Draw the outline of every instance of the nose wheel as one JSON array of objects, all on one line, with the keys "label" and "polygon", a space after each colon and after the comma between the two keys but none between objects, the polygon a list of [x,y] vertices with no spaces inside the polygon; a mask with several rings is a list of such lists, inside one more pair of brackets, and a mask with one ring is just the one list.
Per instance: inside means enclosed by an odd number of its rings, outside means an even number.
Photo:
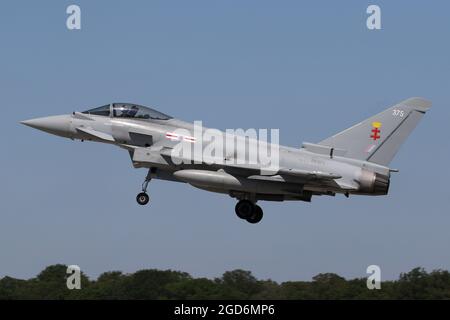
[{"label": "nose wheel", "polygon": [[150,168],[144,182],[143,181],[142,188],[142,192],[140,193],[136,196],[136,200],[139,205],[146,205],[149,201],[150,200],[148,195],[146,191],[149,183],[151,180],[151,175],[154,171],[154,169],[152,168]]},{"label": "nose wheel", "polygon": [[236,204],[235,211],[237,216],[241,219],[245,220],[250,223],[255,224],[261,221],[263,217],[263,209],[254,203],[248,200],[241,200]]},{"label": "nose wheel", "polygon": [[138,204],[142,205],[146,205],[149,201],[149,197],[147,193],[143,192],[142,192],[137,195],[136,199],[138,203]]}]

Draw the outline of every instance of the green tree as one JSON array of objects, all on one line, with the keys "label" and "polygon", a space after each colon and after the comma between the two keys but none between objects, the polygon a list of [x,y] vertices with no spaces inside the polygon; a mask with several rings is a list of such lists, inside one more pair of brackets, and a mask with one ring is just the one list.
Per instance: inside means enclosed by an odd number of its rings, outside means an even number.
[{"label": "green tree", "polygon": [[110,272],[106,272],[100,275],[96,281],[92,285],[89,290],[83,291],[85,298],[96,299],[114,299],[112,300],[121,299],[125,299],[127,295],[124,291],[124,286],[126,279],[126,275],[119,271],[112,271]]},{"label": "green tree", "polygon": [[259,292],[262,287],[256,278],[248,271],[237,269],[238,270],[228,271],[224,273],[221,279],[216,279],[217,283],[218,283],[222,286],[221,294],[223,299],[248,299]]},{"label": "green tree", "polygon": [[96,281],[90,281],[85,275],[81,274],[82,290],[68,290],[66,284],[68,275],[66,265],[59,264],[47,267],[34,278],[27,280],[22,280],[6,277],[0,279],[0,299],[450,299],[450,272],[442,270],[435,270],[428,274],[423,268],[416,268],[406,273],[402,273],[397,281],[384,281],[381,285],[382,290],[368,290],[365,278],[347,280],[333,273],[325,273],[316,275],[311,281],[291,281],[280,284],[270,280],[257,280],[250,271],[236,270],[225,272],[222,277],[212,280],[204,278],[195,279],[186,273],[168,270],[163,271],[154,269],[137,271],[133,274],[124,274],[119,271],[106,272],[100,275]]},{"label": "green tree", "polygon": [[149,270],[142,270],[137,272],[126,278],[124,283],[123,292],[127,294],[125,298],[134,299],[169,299],[173,298],[173,292],[170,291],[168,285],[177,282],[192,278],[186,273],[173,271],[169,270],[163,271],[153,269]]},{"label": "green tree", "polygon": [[191,299],[195,300],[200,299],[217,299],[221,298],[221,286],[217,282],[204,278],[200,278],[198,279],[185,279],[179,282],[175,282],[171,283],[166,287],[170,292],[171,297],[174,299]]},{"label": "green tree", "polygon": [[430,273],[427,273],[424,268],[417,267],[406,273],[402,273],[396,285],[396,291],[395,298],[400,299],[450,299],[450,275],[448,271],[436,270]]},{"label": "green tree", "polygon": [[342,299],[346,297],[347,285],[345,278],[333,273],[323,273],[317,275],[313,277],[313,281],[311,285],[311,290],[315,299]]}]

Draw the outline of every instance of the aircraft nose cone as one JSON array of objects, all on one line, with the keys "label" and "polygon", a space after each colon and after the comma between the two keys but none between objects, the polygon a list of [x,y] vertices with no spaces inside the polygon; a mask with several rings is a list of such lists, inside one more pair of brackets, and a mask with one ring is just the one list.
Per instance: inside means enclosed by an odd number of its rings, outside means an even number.
[{"label": "aircraft nose cone", "polygon": [[39,130],[56,135],[66,137],[70,137],[70,117],[66,115],[59,116],[55,116],[45,117],[33,119],[22,121],[20,123]]}]

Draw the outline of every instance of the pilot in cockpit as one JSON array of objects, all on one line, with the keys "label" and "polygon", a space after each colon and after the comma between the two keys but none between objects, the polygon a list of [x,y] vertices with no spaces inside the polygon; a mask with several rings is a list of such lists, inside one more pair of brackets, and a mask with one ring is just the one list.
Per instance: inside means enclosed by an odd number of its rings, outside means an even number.
[{"label": "pilot in cockpit", "polygon": [[134,118],[139,110],[139,108],[137,106],[133,105],[128,111],[127,113],[128,117],[133,118]]}]

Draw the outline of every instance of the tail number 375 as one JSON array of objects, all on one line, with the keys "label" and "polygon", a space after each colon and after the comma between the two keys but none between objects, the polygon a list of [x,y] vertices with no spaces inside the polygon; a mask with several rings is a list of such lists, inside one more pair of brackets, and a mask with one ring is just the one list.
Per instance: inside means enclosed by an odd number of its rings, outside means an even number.
[{"label": "tail number 375", "polygon": [[398,117],[396,116],[403,117],[404,115],[404,111],[402,110],[397,109],[393,109],[393,111],[392,115]]}]

